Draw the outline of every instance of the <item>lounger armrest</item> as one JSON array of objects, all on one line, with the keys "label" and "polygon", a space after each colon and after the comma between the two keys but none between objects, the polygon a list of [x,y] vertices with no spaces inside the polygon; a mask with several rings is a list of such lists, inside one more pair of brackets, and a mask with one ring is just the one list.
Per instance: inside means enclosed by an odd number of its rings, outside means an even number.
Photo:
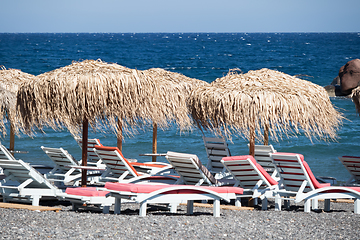
[{"label": "lounger armrest", "polygon": [[[195,186],[171,186],[171,187],[160,189],[155,191],[148,194],[140,194],[136,200],[140,202],[145,201],[148,199],[150,199],[157,195],[174,190],[194,190],[202,192],[205,194],[209,194],[213,196],[213,197],[217,197],[220,199],[222,199],[228,202],[230,202],[230,198],[222,196],[218,193],[208,189],[200,188],[202,187],[199,188]],[[231,193],[228,194],[231,195]]]},{"label": "lounger armrest", "polygon": [[19,187],[17,186],[0,186],[0,188],[13,189],[19,189]]},{"label": "lounger armrest", "polygon": [[99,167],[85,166],[70,165],[66,165],[66,167],[70,168],[79,169],[94,170],[106,170],[106,168]]},{"label": "lounger armrest", "polygon": [[360,188],[345,187],[339,186],[332,186],[328,187],[325,187],[313,190],[309,192],[297,195],[295,200],[296,204],[306,199],[310,199],[318,197],[319,198],[327,199],[340,198],[353,198],[360,199]]}]

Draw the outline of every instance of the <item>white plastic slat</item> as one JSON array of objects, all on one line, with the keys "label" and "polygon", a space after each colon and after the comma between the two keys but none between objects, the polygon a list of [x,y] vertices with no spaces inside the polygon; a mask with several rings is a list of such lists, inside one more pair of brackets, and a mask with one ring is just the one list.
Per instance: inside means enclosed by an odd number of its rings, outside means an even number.
[{"label": "white plastic slat", "polygon": [[209,158],[212,162],[220,162],[221,160],[224,156],[223,155],[221,156],[216,156],[210,155]]},{"label": "white plastic slat", "polygon": [[218,162],[213,162],[212,165],[214,167],[223,168],[223,166],[220,161]]}]

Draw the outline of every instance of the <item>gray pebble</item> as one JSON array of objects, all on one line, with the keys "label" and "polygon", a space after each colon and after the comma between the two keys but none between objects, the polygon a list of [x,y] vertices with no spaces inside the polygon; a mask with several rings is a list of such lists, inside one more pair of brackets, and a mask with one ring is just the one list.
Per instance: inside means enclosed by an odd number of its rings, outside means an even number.
[{"label": "gray pebble", "polygon": [[[152,207],[148,209],[147,217],[138,217],[139,204],[125,203],[122,207],[122,215],[106,214],[83,210],[76,212],[72,211],[70,206],[59,205],[63,210],[59,212],[40,212],[27,210],[5,209],[0,209],[0,239],[7,239],[142,239],[304,239],[308,238],[315,239],[359,239],[360,227],[360,215],[353,214],[353,204],[347,203],[331,203],[332,212],[314,211],[304,214],[302,205],[294,206],[289,210],[284,210],[280,212],[275,211],[273,206],[266,211],[256,209],[252,211],[244,210],[239,211],[221,209],[221,218],[213,218],[212,213],[212,208],[201,208],[195,207],[193,216],[186,215],[186,206],[179,206],[178,213],[173,214],[158,208]],[[323,204],[319,203],[320,209]]]}]

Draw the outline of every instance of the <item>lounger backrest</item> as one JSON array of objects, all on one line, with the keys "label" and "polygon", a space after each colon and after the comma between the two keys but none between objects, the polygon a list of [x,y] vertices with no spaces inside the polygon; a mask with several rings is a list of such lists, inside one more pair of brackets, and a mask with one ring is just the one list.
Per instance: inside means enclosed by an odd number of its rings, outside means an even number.
[{"label": "lounger backrest", "polygon": [[273,185],[277,185],[279,183],[273,179],[251,155],[245,155],[241,156],[226,157],[221,160],[221,162],[232,175],[235,180],[239,181],[240,187],[247,189],[252,189],[255,187],[259,180],[262,180],[263,182],[260,188],[265,188]]},{"label": "lounger backrest", "polygon": [[95,145],[94,151],[106,166],[107,168],[111,169],[111,173],[112,173],[114,177],[121,177],[126,171],[130,172],[126,178],[136,177],[140,175],[128,161],[117,147],[113,147],[101,146]]},{"label": "lounger backrest", "polygon": [[181,176],[183,180],[186,185],[213,185],[217,184],[217,180],[214,177],[205,166],[202,165],[202,164],[196,155],[183,153],[172,152],[168,151],[166,157],[169,162],[174,168],[177,173]]},{"label": "lounger backrest", "polygon": [[[99,157],[98,156],[94,151],[94,149],[95,145],[102,146],[99,139],[88,139],[87,149],[88,161],[87,163],[91,165],[92,164],[98,164],[101,162]],[[75,139],[82,150],[82,138],[76,138],[75,136]]]},{"label": "lounger backrest", "polygon": [[14,156],[9,152],[7,148],[0,143],[0,159],[3,160],[15,160]]},{"label": "lounger backrest", "polygon": [[255,155],[254,157],[258,164],[259,163],[270,175],[274,172],[275,168],[275,167],[270,156],[270,153],[275,153],[276,151],[273,147],[272,145],[255,145]]},{"label": "lounger backrest", "polygon": [[308,165],[304,160],[304,156],[300,154],[290,153],[282,153],[279,152],[271,154],[273,161],[283,183],[286,190],[291,191],[298,192],[305,179],[307,184],[303,192],[308,192],[317,188],[321,185],[318,183],[311,171]]},{"label": "lounger backrest", "polygon": [[228,146],[225,139],[223,138],[212,138],[203,136],[203,140],[204,142],[205,148],[208,158],[208,162],[206,167],[212,172],[217,173],[223,172],[222,171],[224,166],[220,162],[223,157],[227,157],[230,156],[230,152],[228,148]]},{"label": "lounger backrest", "polygon": [[59,169],[66,171],[70,170],[68,169],[70,168],[66,166],[72,165],[75,166],[79,165],[77,161],[65,150],[62,148],[52,148],[41,146],[41,148],[46,154],[56,165]]},{"label": "lounger backrest", "polygon": [[[44,178],[42,174],[41,174],[27,163],[26,163],[21,160],[16,160],[4,146],[0,144],[0,166],[3,170],[7,180],[15,181],[19,183],[19,185],[27,181],[32,181],[26,185],[26,188],[43,188],[56,189],[56,187],[49,182]],[[3,183],[6,184],[6,182]]]},{"label": "lounger backrest", "polygon": [[348,171],[354,178],[357,181],[355,182],[360,182],[360,157],[352,156],[343,156],[338,158],[340,159],[340,160],[345,167]]}]

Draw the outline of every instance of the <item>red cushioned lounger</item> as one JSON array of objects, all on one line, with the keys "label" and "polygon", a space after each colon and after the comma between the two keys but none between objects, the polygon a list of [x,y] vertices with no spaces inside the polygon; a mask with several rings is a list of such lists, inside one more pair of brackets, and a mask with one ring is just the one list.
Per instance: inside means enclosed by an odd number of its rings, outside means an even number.
[{"label": "red cushioned lounger", "polygon": [[147,203],[166,203],[172,205],[171,212],[176,212],[176,206],[183,201],[187,201],[187,214],[193,214],[193,200],[214,200],[214,210],[213,214],[216,218],[220,216],[220,200],[230,201],[230,199],[236,199],[239,195],[243,194],[243,189],[238,187],[207,187],[201,186],[179,185],[163,185],[120,183],[109,183],[111,182],[105,184],[106,191],[110,191],[111,196],[115,197],[115,213],[120,215],[121,203],[121,199],[129,199],[141,204],[140,205],[140,209],[139,216],[146,216]]},{"label": "red cushioned lounger", "polygon": [[[304,156],[300,154],[290,153],[282,153],[279,152],[271,154],[271,156],[279,174],[284,187],[284,189],[282,189],[277,192],[278,196],[286,197],[283,199],[289,200],[291,196],[295,197],[295,202],[298,203],[304,201],[304,212],[310,212],[311,204],[313,204],[313,209],[318,209],[317,199],[325,199],[325,211],[330,211],[330,199],[348,199],[350,198],[355,199],[354,206],[354,212],[360,215],[360,187],[345,187],[331,186],[328,183],[322,184],[317,181],[308,164],[304,160]],[[281,206],[278,206],[277,210],[281,210]]]},{"label": "red cushioned lounger", "polygon": [[[262,198],[262,209],[265,210],[267,209],[267,198],[273,198],[273,192],[278,189],[278,182],[271,176],[266,171],[255,159],[252,155],[243,155],[239,156],[224,157],[221,162],[227,170],[233,177],[236,181],[236,184],[233,186],[239,186],[244,188],[244,193],[243,197]],[[236,201],[236,206],[241,206],[241,201]]]},{"label": "red cushioned lounger", "polygon": [[103,188],[91,187],[68,187],[65,192],[57,195],[58,199],[72,202],[73,210],[77,210],[80,206],[85,207],[89,205],[93,205],[99,207],[97,208],[102,209],[103,213],[108,213],[111,206],[115,203],[115,198],[106,196],[109,192]]}]

